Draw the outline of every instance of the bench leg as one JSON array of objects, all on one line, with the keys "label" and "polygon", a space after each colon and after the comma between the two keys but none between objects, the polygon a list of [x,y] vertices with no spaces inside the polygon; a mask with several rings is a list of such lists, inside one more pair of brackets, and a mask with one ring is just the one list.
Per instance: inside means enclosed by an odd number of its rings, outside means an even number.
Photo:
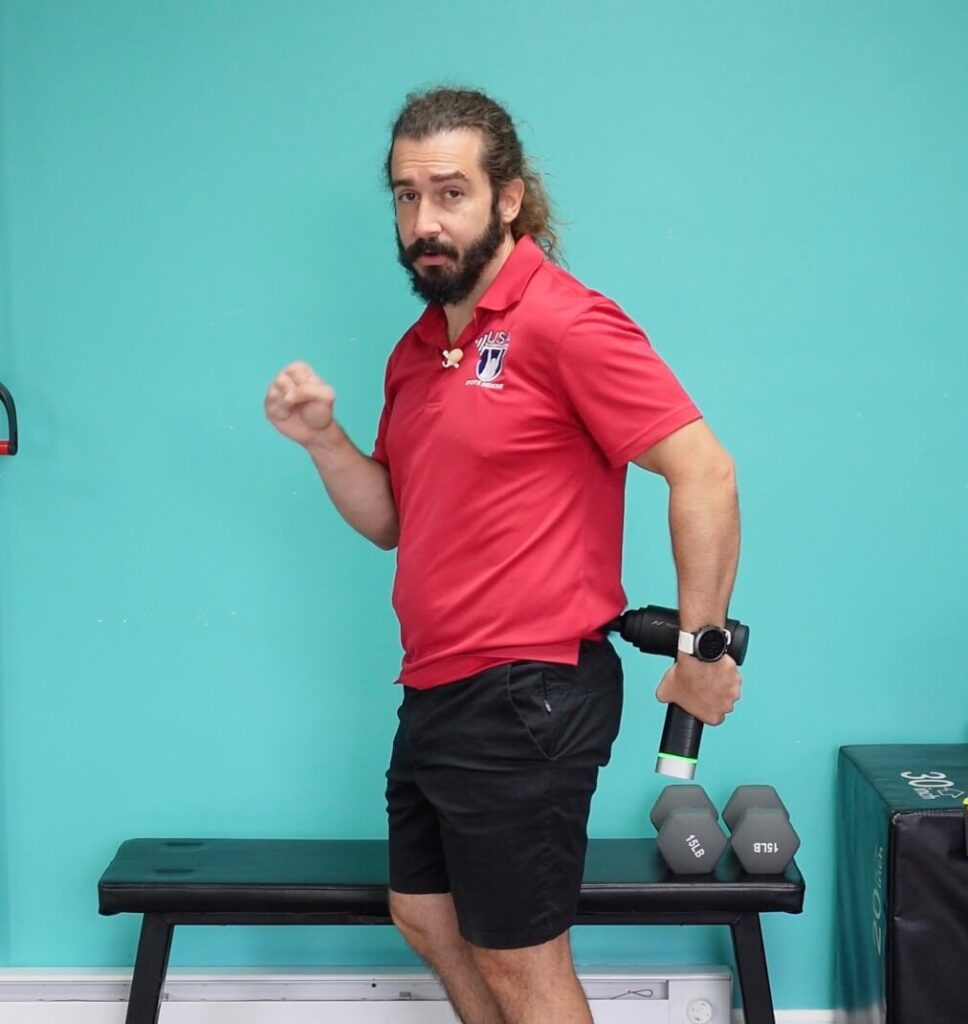
[{"label": "bench leg", "polygon": [[157,1024],[174,928],[160,916],[146,913],[143,918],[137,955],[130,991],[125,1024]]},{"label": "bench leg", "polygon": [[745,1024],[775,1024],[775,1017],[759,917],[757,913],[743,914],[731,927],[731,931],[744,1013]]}]

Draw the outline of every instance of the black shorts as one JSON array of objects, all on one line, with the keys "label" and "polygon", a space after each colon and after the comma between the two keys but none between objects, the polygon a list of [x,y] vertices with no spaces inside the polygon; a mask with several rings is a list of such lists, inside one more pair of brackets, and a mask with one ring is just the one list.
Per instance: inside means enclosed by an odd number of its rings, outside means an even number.
[{"label": "black shorts", "polygon": [[557,936],[573,924],[584,867],[589,810],[600,767],[608,762],[621,719],[623,686],[621,661],[609,642],[582,641],[578,666],[529,661],[502,665],[458,681],[424,690],[405,688],[387,776],[390,888],[403,894],[452,893],[461,934],[469,942],[487,948],[516,948],[539,944]]}]

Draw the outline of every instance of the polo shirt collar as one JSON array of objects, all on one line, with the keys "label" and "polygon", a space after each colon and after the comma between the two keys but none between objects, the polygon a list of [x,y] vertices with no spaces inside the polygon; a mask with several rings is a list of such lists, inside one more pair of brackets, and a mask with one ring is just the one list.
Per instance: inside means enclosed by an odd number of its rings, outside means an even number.
[{"label": "polo shirt collar", "polygon": [[[520,300],[529,281],[545,258],[544,252],[527,234],[516,241],[516,245],[487,290],[474,309],[497,311],[505,310]],[[414,325],[414,332],[425,342],[432,343],[439,336],[441,327],[446,325],[442,306],[431,302]]]},{"label": "polo shirt collar", "polygon": [[544,253],[529,235],[523,235],[518,241],[496,277],[478,303],[476,308],[497,311],[505,310],[520,300],[527,284],[544,259]]}]

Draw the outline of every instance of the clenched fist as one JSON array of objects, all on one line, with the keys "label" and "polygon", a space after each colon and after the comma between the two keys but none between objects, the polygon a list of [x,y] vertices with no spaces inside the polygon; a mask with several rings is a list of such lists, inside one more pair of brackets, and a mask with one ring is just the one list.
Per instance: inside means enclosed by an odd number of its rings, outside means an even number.
[{"label": "clenched fist", "polygon": [[680,657],[664,674],[655,693],[660,702],[674,702],[704,723],[711,725],[720,725],[739,699],[742,680],[732,656],[724,655],[719,661],[707,663],[689,656]]},{"label": "clenched fist", "polygon": [[294,362],[283,369],[270,384],[264,403],[267,418],[283,435],[304,446],[308,446],[333,424],[334,389],[317,376],[310,366],[303,362]]}]

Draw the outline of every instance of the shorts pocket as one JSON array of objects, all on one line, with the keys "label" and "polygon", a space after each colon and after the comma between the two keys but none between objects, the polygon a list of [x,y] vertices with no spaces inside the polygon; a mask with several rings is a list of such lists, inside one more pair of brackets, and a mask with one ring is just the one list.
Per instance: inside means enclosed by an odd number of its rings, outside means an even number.
[{"label": "shorts pocket", "polygon": [[587,689],[576,687],[575,666],[529,661],[512,663],[508,666],[507,681],[507,697],[514,714],[537,751],[546,759],[550,760],[556,757],[564,723],[571,719],[587,696]]}]

